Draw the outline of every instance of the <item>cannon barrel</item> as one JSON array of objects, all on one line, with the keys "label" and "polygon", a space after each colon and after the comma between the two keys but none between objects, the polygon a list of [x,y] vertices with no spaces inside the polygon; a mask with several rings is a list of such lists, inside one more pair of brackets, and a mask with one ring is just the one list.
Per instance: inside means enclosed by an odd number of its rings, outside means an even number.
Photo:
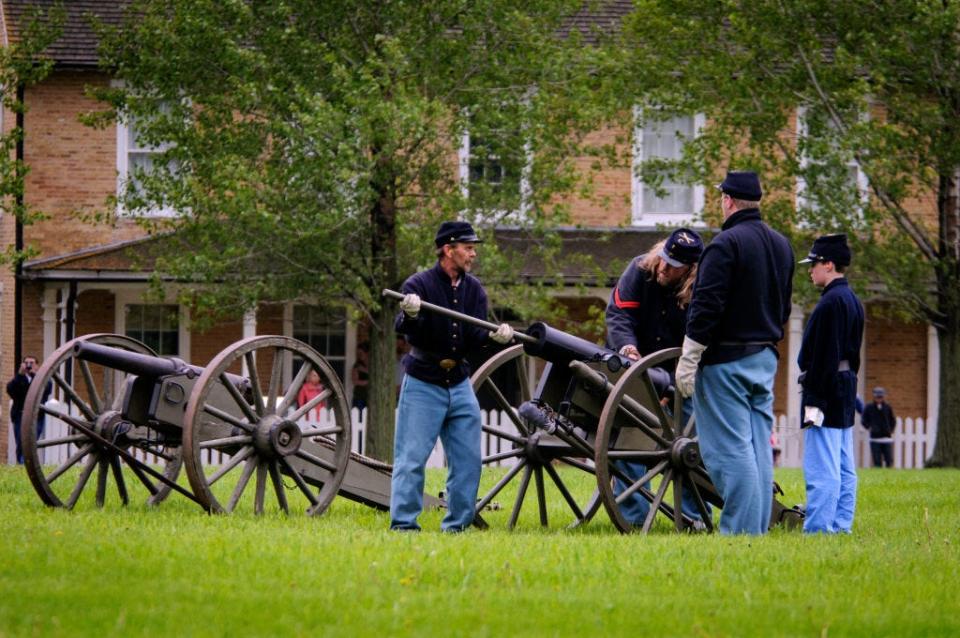
[{"label": "cannon barrel", "polygon": [[87,341],[81,341],[74,346],[74,355],[79,359],[102,365],[139,376],[152,377],[159,377],[177,374],[195,375],[203,371],[180,360],[142,354],[119,348],[101,345]]},{"label": "cannon barrel", "polygon": [[533,342],[528,341],[524,343],[524,350],[529,354],[554,363],[568,364],[572,361],[601,361],[606,363],[609,370],[615,372],[630,365],[631,361],[613,351],[583,339],[551,327],[543,322],[535,322],[528,327],[526,331],[527,336],[533,337]]}]

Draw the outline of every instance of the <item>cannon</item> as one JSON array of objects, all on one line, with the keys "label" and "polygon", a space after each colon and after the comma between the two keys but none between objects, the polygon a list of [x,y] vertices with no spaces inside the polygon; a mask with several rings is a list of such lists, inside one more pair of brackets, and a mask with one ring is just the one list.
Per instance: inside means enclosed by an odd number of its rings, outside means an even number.
[{"label": "cannon", "polygon": [[[672,388],[671,373],[682,349],[664,349],[634,362],[612,351],[539,322],[514,335],[520,344],[501,350],[477,368],[470,380],[482,404],[495,405],[507,419],[506,423],[482,425],[489,453],[482,458],[486,474],[497,473],[499,480],[477,500],[476,524],[482,527],[502,518],[507,528],[515,528],[534,481],[539,525],[549,527],[547,499],[550,494],[565,503],[570,514],[561,522],[573,528],[587,523],[603,508],[619,531],[649,533],[659,515],[675,530],[714,530],[713,508],[722,508],[724,502],[705,469],[699,451],[694,418],[682,423],[683,399]],[[625,519],[619,504],[632,495],[639,494],[650,504],[649,513],[640,527]],[[787,508],[774,497],[778,486],[770,486],[773,502],[771,525],[797,526],[804,516],[798,508]],[[495,331],[498,325],[424,302],[420,308]],[[691,494],[701,521],[685,514],[680,503],[684,489]],[[500,494],[511,494],[513,505],[502,512],[486,511]],[[625,472],[624,463],[642,464],[647,470],[644,475],[633,479]],[[572,484],[584,485],[577,474],[588,474],[590,490],[579,494]],[[404,295],[385,289],[384,295],[397,300]],[[623,491],[614,490],[614,478],[623,482]],[[505,489],[519,480],[516,489]]]},{"label": "cannon", "polygon": [[[283,336],[259,336],[239,341],[220,352],[204,369],[178,359],[161,357],[139,341],[120,335],[94,333],[65,343],[43,363],[25,400],[22,435],[26,471],[37,493],[48,506],[72,508],[86,498],[103,507],[111,482],[122,504],[130,502],[127,480],[132,477],[146,488],[148,504],[159,504],[174,490],[211,512],[224,513],[248,507],[258,514],[265,512],[270,492],[283,512],[302,506],[308,515],[322,514],[337,494],[379,509],[389,508],[390,467],[351,451],[351,427],[345,391],[333,368],[319,353],[300,341]],[[318,374],[323,391],[298,407],[297,395],[311,371]],[[43,422],[63,424],[59,432],[38,437]],[[326,407],[315,422],[300,423],[321,405]],[[425,506],[442,506],[440,499],[425,497]],[[187,473],[187,486],[177,479],[182,468]],[[292,372],[292,381],[284,388],[285,371]]]}]

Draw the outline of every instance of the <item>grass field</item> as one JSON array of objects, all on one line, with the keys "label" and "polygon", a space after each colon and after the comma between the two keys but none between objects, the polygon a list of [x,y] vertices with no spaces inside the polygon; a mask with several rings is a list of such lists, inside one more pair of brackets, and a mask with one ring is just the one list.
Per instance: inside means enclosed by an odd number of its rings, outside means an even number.
[{"label": "grass field", "polygon": [[[536,526],[534,501],[528,501],[519,529],[509,533],[502,528],[451,536],[438,533],[440,512],[423,515],[424,534],[389,533],[387,515],[338,498],[322,517],[242,514],[212,517],[177,494],[155,509],[146,508],[142,492],[127,509],[110,500],[102,511],[82,501],[72,513],[43,507],[22,469],[0,466],[0,636],[254,635],[331,636],[463,635],[824,636],[960,636],[960,470],[862,471],[854,535],[816,538],[779,530],[761,538],[674,534],[661,524],[648,536],[617,534],[602,512],[588,527],[574,531]],[[781,469],[777,474],[791,504],[803,501],[801,472]],[[429,476],[433,493],[442,486],[442,472]]]}]

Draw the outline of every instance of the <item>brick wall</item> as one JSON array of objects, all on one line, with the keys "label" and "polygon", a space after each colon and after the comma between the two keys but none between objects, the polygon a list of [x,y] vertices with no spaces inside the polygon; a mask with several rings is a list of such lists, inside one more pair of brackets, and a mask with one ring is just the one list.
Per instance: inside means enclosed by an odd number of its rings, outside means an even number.
[{"label": "brick wall", "polygon": [[865,400],[869,402],[871,389],[876,386],[883,386],[887,391],[887,399],[898,415],[905,417],[927,417],[926,399],[927,391],[927,328],[925,324],[907,322],[882,316],[879,308],[867,307],[866,354]]},{"label": "brick wall", "polygon": [[116,302],[115,296],[112,292],[105,290],[87,290],[79,293],[77,297],[76,326],[75,335],[80,336],[93,333],[113,333],[117,331],[115,310]]},{"label": "brick wall", "polygon": [[39,247],[42,256],[68,253],[86,247],[142,236],[143,232],[131,220],[119,219],[116,226],[94,225],[78,218],[77,213],[92,213],[106,210],[106,198],[116,192],[116,126],[99,130],[88,127],[77,120],[82,113],[103,109],[103,105],[85,96],[85,88],[90,85],[103,85],[109,80],[103,74],[89,72],[57,72],[40,85],[27,89],[25,96],[26,107],[24,143],[25,159],[31,169],[26,179],[26,201],[28,205],[53,217],[49,220],[30,225],[25,230],[25,243]]}]

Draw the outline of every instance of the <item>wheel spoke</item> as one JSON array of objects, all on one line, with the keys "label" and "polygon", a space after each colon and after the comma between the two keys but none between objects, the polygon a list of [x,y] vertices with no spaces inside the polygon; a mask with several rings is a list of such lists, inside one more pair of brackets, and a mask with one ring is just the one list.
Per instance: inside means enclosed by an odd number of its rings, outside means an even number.
[{"label": "wheel spoke", "polygon": [[525,436],[529,435],[529,431],[515,412],[513,407],[508,401],[489,376],[484,381],[486,386],[489,388],[494,396],[495,401],[507,415],[521,433]]},{"label": "wheel spoke", "polygon": [[226,508],[228,512],[232,512],[237,505],[252,475],[258,464],[258,459],[255,457],[251,457],[247,461],[236,485]]},{"label": "wheel spoke", "polygon": [[262,515],[264,511],[264,507],[267,473],[267,461],[262,461],[257,464],[257,472],[255,489],[254,510],[255,515]]},{"label": "wheel spoke", "polygon": [[105,503],[107,477],[109,461],[105,457],[105,455],[101,455],[98,465],[97,472],[96,499],[96,503],[97,507],[103,507]]},{"label": "wheel spoke", "polygon": [[513,434],[499,428],[486,425],[482,425],[482,431],[484,432],[512,442],[522,447],[526,444],[526,439],[518,435]]},{"label": "wheel spoke", "polygon": [[691,493],[692,493],[702,520],[706,526],[708,530],[712,532],[714,528],[712,521],[712,517],[700,493],[700,491],[695,481],[689,480],[689,477],[687,481]]},{"label": "wheel spoke", "polygon": [[233,469],[252,455],[255,451],[252,445],[244,448],[239,452],[231,457],[231,458],[226,464],[222,466],[206,480],[209,487],[214,484]]},{"label": "wheel spoke", "polygon": [[260,384],[259,375],[253,350],[244,354],[244,360],[246,364],[247,372],[251,385],[252,392],[254,400],[254,408],[259,416],[263,416],[265,408],[264,400]]},{"label": "wheel spoke", "polygon": [[49,475],[45,477],[45,480],[48,485],[51,484],[92,450],[94,446],[90,443],[79,449],[64,462],[61,466],[56,469]]},{"label": "wheel spoke", "polygon": [[293,403],[310,370],[313,366],[305,362],[300,368],[296,376],[289,387],[280,404],[276,409],[276,414],[284,414]]},{"label": "wheel spoke", "polygon": [[312,504],[314,506],[318,505],[319,501],[317,496],[313,494],[309,486],[300,474],[295,469],[286,457],[281,457],[280,461],[284,465],[288,472],[295,482],[300,490]]},{"label": "wheel spoke", "polygon": [[323,428],[316,428],[302,431],[303,438],[308,438],[320,436],[328,436],[332,434],[338,434],[343,432],[343,428],[335,425]]},{"label": "wheel spoke", "polygon": [[584,515],[570,493],[558,474],[551,464],[546,464],[544,468],[563,497],[575,515],[577,519],[581,521],[584,519]]},{"label": "wheel spoke", "polygon": [[298,457],[322,468],[332,473],[336,473],[338,468],[332,463],[300,449],[293,454]]},{"label": "wheel spoke", "polygon": [[477,503],[476,511],[479,512],[488,505],[497,494],[524,468],[527,463],[526,459],[521,459],[519,463],[510,469],[484,497]]},{"label": "wheel spoke", "polygon": [[483,465],[511,458],[517,457],[524,454],[524,450],[520,448],[515,448],[510,450],[485,457],[482,458],[481,462]]},{"label": "wheel spoke", "polygon": [[[225,386],[228,392],[242,411],[250,424],[258,423],[259,419],[253,409],[233,383],[230,380],[225,372],[220,374],[219,379],[222,385]],[[236,422],[232,423],[250,431],[250,426],[240,425],[240,421],[231,416],[231,420],[226,422]],[[212,414],[211,409],[217,409],[207,405],[203,405],[204,410]],[[221,414],[228,414],[221,410],[216,411]]]},{"label": "wheel spoke", "polygon": [[617,504],[621,504],[636,492],[642,488],[648,482],[659,473],[668,465],[668,461],[662,461],[648,471],[640,478],[635,480],[631,479],[624,482],[630,484],[623,492],[616,496],[616,500]]},{"label": "wheel spoke", "polygon": [[680,472],[675,472],[673,482],[673,518],[675,527],[678,531],[682,531],[683,527],[682,502],[683,480],[683,474]]},{"label": "wheel spoke", "polygon": [[546,496],[544,487],[543,472],[541,467],[535,467],[535,480],[539,510],[540,522],[542,527],[548,527],[548,522],[546,504]]},{"label": "wheel spoke", "polygon": [[157,494],[159,490],[156,486],[138,466],[138,465],[132,462],[128,459],[125,459],[127,464],[141,483],[145,486],[149,493],[153,496]]},{"label": "wheel spoke", "polygon": [[64,444],[77,443],[88,440],[87,436],[81,435],[69,435],[64,437],[60,437],[55,439],[43,439],[36,442],[36,447],[40,449],[52,446],[60,445]]},{"label": "wheel spoke", "polygon": [[617,409],[631,420],[637,428],[660,445],[664,447],[669,447],[670,443],[646,423],[643,419],[632,411],[636,408],[640,408],[646,411],[647,410],[638,404],[634,406],[629,407],[625,405],[628,401],[629,397],[624,396],[621,402],[617,405]]},{"label": "wheel spoke", "polygon": [[524,472],[511,515],[507,525],[508,529],[514,529],[521,510],[529,484],[532,472],[531,466],[529,464],[524,467]]},{"label": "wheel spoke", "polygon": [[87,361],[77,359],[80,369],[88,390],[90,401],[95,412],[99,414],[103,412],[103,403],[101,403],[97,389],[95,384]]},{"label": "wheel spoke", "polygon": [[227,423],[250,433],[252,433],[254,428],[251,424],[256,422],[256,418],[254,415],[254,420],[249,423],[242,422],[232,415],[210,404],[203,404],[203,411]]},{"label": "wheel spoke", "polygon": [[289,514],[289,509],[284,486],[280,476],[278,465],[278,461],[271,461],[268,466],[271,480],[276,495],[278,503],[281,509],[287,514]]},{"label": "wheel spoke", "polygon": [[90,421],[95,421],[97,417],[97,413],[84,401],[80,397],[76,392],[62,377],[57,371],[52,375],[52,379],[55,383],[67,396],[69,401],[75,403],[78,407]]},{"label": "wheel spoke", "polygon": [[576,468],[593,475],[596,475],[596,467],[569,457],[559,457],[558,460],[563,463]]},{"label": "wheel spoke", "polygon": [[111,469],[112,469],[119,496],[123,505],[128,505],[129,501],[125,480],[123,475],[119,457],[113,456],[110,460]]},{"label": "wheel spoke", "polygon": [[276,410],[278,395],[282,380],[283,366],[283,352],[279,349],[275,351],[268,388],[267,401],[268,410]]},{"label": "wheel spoke", "polygon": [[644,533],[648,533],[652,525],[654,519],[662,503],[668,485],[672,477],[673,469],[668,469],[665,473],[655,497],[652,502],[649,510],[644,522],[642,530]]},{"label": "wheel spoke", "polygon": [[645,390],[655,411],[654,413],[665,435],[671,440],[676,438],[670,419],[660,402],[660,398],[657,393],[649,374],[641,374],[642,379],[641,383]]},{"label": "wheel spoke", "polygon": [[66,504],[65,505],[67,509],[72,509],[78,500],[93,471],[98,466],[98,455],[94,454],[88,459],[82,472]]},{"label": "wheel spoke", "polygon": [[253,437],[249,435],[240,435],[217,439],[213,439],[200,442],[199,447],[201,449],[205,449],[223,447],[234,445],[252,443]]},{"label": "wheel spoke", "polygon": [[322,392],[308,401],[307,403],[300,407],[288,417],[289,420],[296,421],[305,415],[322,402],[332,395],[332,390],[325,388]]}]

